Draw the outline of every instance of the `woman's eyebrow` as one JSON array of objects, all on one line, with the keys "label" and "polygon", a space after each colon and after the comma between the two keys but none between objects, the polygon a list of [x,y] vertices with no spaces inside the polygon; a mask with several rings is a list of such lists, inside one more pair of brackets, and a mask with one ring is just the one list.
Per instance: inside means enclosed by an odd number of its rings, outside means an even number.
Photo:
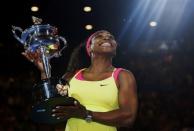
[{"label": "woman's eyebrow", "polygon": [[108,33],[106,34],[98,34],[94,37],[96,38],[100,37],[107,36],[114,38],[114,36]]}]

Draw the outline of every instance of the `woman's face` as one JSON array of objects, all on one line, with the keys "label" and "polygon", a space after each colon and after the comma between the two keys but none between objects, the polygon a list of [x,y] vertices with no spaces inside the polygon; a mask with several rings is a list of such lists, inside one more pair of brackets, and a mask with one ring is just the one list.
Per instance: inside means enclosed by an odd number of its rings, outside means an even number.
[{"label": "woman's face", "polygon": [[117,44],[114,38],[115,37],[108,32],[106,31],[100,31],[99,33],[95,34],[95,37],[94,35],[91,41],[91,52],[100,53],[115,55],[116,54],[116,50]]}]

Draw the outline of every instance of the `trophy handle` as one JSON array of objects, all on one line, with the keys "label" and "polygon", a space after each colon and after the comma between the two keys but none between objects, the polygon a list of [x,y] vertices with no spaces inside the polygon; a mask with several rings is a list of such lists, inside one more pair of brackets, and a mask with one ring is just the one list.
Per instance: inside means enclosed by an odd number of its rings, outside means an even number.
[{"label": "trophy handle", "polygon": [[63,46],[59,52],[59,56],[61,56],[61,52],[67,47],[67,42],[65,38],[61,36],[58,36],[59,40],[61,40],[64,46]]},{"label": "trophy handle", "polygon": [[61,36],[57,36],[57,40],[58,38],[61,42],[60,43],[62,42],[63,43],[63,47],[56,53],[55,53],[48,58],[50,59],[54,57],[59,57],[63,54],[60,53],[67,47],[67,42],[65,38]]},{"label": "trophy handle", "polygon": [[14,35],[14,36],[20,43],[25,44],[25,42],[16,34],[16,30],[17,31],[21,33],[23,32],[23,29],[19,27],[13,26],[12,27],[12,32]]}]

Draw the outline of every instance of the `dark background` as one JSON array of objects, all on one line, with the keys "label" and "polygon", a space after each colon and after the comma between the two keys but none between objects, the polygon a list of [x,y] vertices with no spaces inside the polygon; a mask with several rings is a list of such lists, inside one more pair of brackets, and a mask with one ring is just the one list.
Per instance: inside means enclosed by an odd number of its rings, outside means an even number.
[{"label": "dark background", "polygon": [[[42,18],[44,24],[49,24],[57,27],[61,36],[65,37],[68,43],[68,47],[63,51],[63,55],[59,58],[53,58],[51,62],[52,68],[52,75],[59,77],[64,74],[73,48],[86,40],[88,36],[96,30],[105,29],[112,32],[119,44],[119,48],[114,62],[115,66],[125,68],[132,71],[136,78],[138,87],[139,107],[139,112],[134,126],[131,130],[138,131],[142,130],[155,131],[177,131],[190,130],[194,127],[193,123],[194,113],[194,105],[192,101],[194,94],[194,85],[193,81],[194,67],[193,59],[194,39],[194,7],[193,9],[194,1],[190,0],[99,0],[95,1],[85,0],[81,1],[75,0],[38,0],[26,0],[14,1],[8,0],[5,2],[1,2],[0,15],[0,88],[1,92],[0,97],[0,114],[1,118],[0,130],[35,130],[44,129],[51,130],[55,128],[47,128],[50,126],[39,126],[31,122],[28,115],[30,107],[30,93],[32,85],[39,80],[39,73],[32,63],[26,60],[20,53],[24,50],[22,45],[13,37],[11,25],[15,25],[24,29],[28,28],[33,24],[30,16],[36,16]],[[84,13],[82,8],[86,5],[92,6],[92,13]],[[39,6],[40,10],[35,13],[31,12],[30,7],[35,4]],[[84,26],[89,23],[93,25],[94,29],[90,31],[85,30]],[[158,21],[158,26],[154,27],[149,27],[149,22],[153,20]],[[119,130],[129,130],[129,128],[123,128]]]}]

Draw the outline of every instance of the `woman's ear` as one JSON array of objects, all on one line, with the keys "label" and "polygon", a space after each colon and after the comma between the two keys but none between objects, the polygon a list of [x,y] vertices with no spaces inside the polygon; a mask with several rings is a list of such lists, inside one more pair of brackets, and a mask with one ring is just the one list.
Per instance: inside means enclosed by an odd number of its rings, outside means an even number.
[{"label": "woman's ear", "polygon": [[91,53],[92,50],[90,46],[88,49],[88,54],[92,54]]},{"label": "woman's ear", "polygon": [[91,44],[89,50],[88,50],[90,54],[93,50],[94,46],[94,44]]}]

